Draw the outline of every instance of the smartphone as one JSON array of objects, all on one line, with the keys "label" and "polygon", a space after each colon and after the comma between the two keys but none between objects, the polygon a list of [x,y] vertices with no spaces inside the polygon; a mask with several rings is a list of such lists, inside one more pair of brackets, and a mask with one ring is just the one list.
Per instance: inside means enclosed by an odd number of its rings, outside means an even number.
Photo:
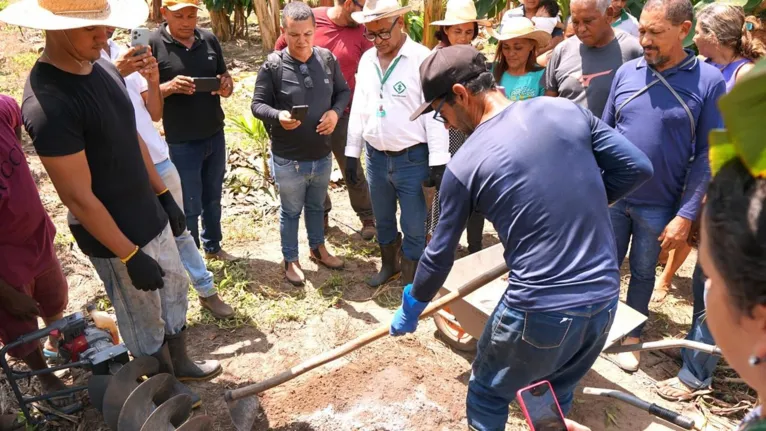
[{"label": "smartphone", "polygon": [[567,431],[564,417],[552,387],[548,381],[543,381],[522,389],[517,392],[517,399],[525,416],[531,431]]},{"label": "smartphone", "polygon": [[[130,44],[132,47],[141,46],[145,47],[149,45],[149,40],[151,32],[148,28],[140,27],[131,30],[131,42]],[[134,56],[142,54],[146,52],[146,48],[138,49],[134,54]]]},{"label": "smartphone", "polygon": [[195,86],[195,92],[204,92],[208,93],[219,90],[221,82],[217,77],[196,77],[192,78]]},{"label": "smartphone", "polygon": [[305,118],[308,112],[309,106],[307,105],[297,105],[292,107],[291,112],[291,118],[300,121],[304,121]]}]

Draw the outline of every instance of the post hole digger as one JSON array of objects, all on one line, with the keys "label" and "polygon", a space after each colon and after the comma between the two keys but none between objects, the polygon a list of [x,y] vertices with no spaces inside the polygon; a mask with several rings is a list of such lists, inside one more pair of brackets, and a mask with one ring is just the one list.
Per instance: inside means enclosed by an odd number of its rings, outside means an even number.
[{"label": "post hole digger", "polygon": [[[67,415],[81,411],[86,406],[81,400],[64,407],[37,408],[44,413],[37,415],[29,408],[37,403],[70,396],[86,390],[91,404],[103,413],[104,419],[110,429],[116,431],[167,430],[202,431],[212,429],[211,418],[201,415],[190,418],[193,402],[186,388],[170,374],[159,373],[160,363],[155,357],[140,357],[131,361],[125,344],[115,344],[116,335],[97,326],[91,317],[78,312],[67,316],[47,327],[21,337],[0,349],[0,363],[23,414],[27,425],[32,426],[41,424],[62,414]],[[57,340],[61,364],[37,371],[20,371],[12,367],[6,358],[6,353],[18,345],[37,341],[52,334]],[[83,369],[92,373],[87,384],[36,396],[26,396],[18,383],[22,379],[67,369]]]}]

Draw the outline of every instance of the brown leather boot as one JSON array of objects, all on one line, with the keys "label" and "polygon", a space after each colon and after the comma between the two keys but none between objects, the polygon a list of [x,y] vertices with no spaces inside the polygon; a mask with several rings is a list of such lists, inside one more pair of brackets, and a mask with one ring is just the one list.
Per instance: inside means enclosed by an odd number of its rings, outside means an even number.
[{"label": "brown leather boot", "polygon": [[285,260],[284,264],[285,272],[285,276],[288,281],[295,286],[303,286],[305,281],[305,276],[300,265],[298,261],[292,262],[286,262]]},{"label": "brown leather boot", "polygon": [[172,335],[166,335],[165,338],[172,363],[175,376],[180,381],[206,381],[211,379],[222,373],[222,368],[219,361],[213,360],[194,361],[188,357],[186,342],[186,329],[184,328],[180,333]]},{"label": "brown leather boot", "polygon": [[310,249],[310,259],[315,262],[329,269],[336,270],[343,269],[345,263],[341,259],[331,254],[324,245],[320,245],[317,249]]},{"label": "brown leather boot", "polygon": [[363,226],[361,232],[361,236],[363,240],[369,241],[373,239],[377,233],[376,229],[375,220],[363,220],[362,222]]},{"label": "brown leather boot", "polygon": [[403,256],[401,258],[401,275],[400,279],[403,286],[413,283],[415,273],[419,262],[419,260],[412,261]]},{"label": "brown leather boot", "polygon": [[378,274],[374,275],[367,283],[370,287],[376,288],[391,281],[396,280],[399,276],[401,272],[400,259],[401,259],[400,252],[402,237],[399,233],[395,242],[388,245],[380,245],[381,255],[381,268]]},{"label": "brown leather boot", "polygon": [[207,298],[199,297],[199,301],[201,306],[211,312],[214,317],[218,319],[228,319],[234,316],[235,313],[232,307],[224,302],[217,293]]}]

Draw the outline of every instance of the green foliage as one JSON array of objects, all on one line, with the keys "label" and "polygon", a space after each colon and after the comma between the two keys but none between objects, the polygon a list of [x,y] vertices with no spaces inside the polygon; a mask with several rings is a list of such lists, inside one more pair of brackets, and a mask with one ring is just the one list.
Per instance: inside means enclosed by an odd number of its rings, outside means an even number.
[{"label": "green foliage", "polygon": [[[497,17],[500,12],[505,9],[508,3],[508,0],[475,0],[477,12],[478,17],[486,17],[490,19]],[[568,0],[563,0],[567,1],[568,4]]]},{"label": "green foliage", "polygon": [[422,14],[415,11],[410,11],[405,16],[406,27],[409,35],[412,40],[418,43],[421,43],[423,39],[424,23],[424,19]]},{"label": "green foliage", "polygon": [[250,115],[240,115],[230,119],[232,125],[239,131],[243,133],[257,143],[260,144],[268,143],[269,138],[268,133],[262,121]]},{"label": "green foliage", "polygon": [[252,0],[204,0],[204,4],[208,10],[225,10],[227,14],[231,14],[234,11],[235,7],[240,6],[247,14],[253,6]]},{"label": "green foliage", "polygon": [[0,11],[1,11],[9,5],[7,4],[9,4],[7,0],[0,0]]}]

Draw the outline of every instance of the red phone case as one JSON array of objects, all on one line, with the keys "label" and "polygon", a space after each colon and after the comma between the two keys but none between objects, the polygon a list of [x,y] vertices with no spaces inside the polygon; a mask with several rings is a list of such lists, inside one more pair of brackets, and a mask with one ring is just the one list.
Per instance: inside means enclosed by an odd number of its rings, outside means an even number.
[{"label": "red phone case", "polygon": [[524,414],[531,431],[535,431],[532,420],[526,407],[523,400],[522,393],[538,386],[547,385],[555,403],[562,421],[564,421],[564,416],[560,406],[551,385],[549,381],[542,381],[529,386],[528,386],[517,391],[516,398]]}]

